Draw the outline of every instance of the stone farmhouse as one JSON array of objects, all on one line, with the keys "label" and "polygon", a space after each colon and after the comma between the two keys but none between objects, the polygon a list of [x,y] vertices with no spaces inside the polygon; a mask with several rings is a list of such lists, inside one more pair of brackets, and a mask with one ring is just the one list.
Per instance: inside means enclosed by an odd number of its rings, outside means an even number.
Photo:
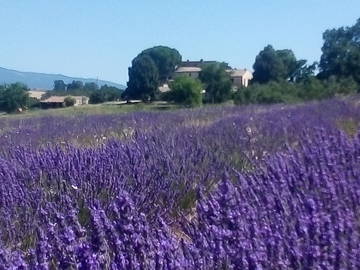
[{"label": "stone farmhouse", "polygon": [[[174,72],[170,81],[175,78],[184,76],[188,76],[192,78],[197,79],[202,69],[202,66],[208,64],[216,63],[216,61],[202,61],[204,60],[196,61],[191,61],[187,60],[187,61],[181,63],[181,64]],[[249,83],[253,78],[252,72],[246,69],[233,69],[228,64],[226,70],[230,75],[232,83],[232,87],[233,91],[237,91],[239,89],[243,87],[248,87]],[[167,83],[159,87],[160,92],[167,92],[171,90]]]},{"label": "stone farmhouse", "polygon": [[[56,108],[65,107],[65,100],[66,96],[52,96],[48,98],[40,101],[42,109],[43,108]],[[86,105],[89,104],[89,97],[83,96],[68,96],[75,100],[75,102],[74,106]]]}]

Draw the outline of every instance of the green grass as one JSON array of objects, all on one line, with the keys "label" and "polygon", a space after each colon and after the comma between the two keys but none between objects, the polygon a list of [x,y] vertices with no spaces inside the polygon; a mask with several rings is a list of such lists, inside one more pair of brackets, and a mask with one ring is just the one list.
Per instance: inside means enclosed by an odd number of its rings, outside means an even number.
[{"label": "green grass", "polygon": [[124,104],[120,105],[114,104],[92,104],[80,106],[63,108],[51,109],[35,109],[15,114],[1,114],[0,119],[23,118],[27,118],[49,116],[71,116],[86,115],[109,114],[119,114],[132,112],[139,111],[157,111],[172,110],[177,109],[182,107],[180,106],[171,104],[157,103],[156,102],[147,104],[143,103],[135,104]]}]

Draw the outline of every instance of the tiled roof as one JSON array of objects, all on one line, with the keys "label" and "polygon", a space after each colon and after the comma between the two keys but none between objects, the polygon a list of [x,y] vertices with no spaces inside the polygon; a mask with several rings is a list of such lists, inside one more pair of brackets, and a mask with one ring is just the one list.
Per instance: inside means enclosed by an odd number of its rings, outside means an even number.
[{"label": "tiled roof", "polygon": [[245,69],[236,69],[228,71],[230,72],[231,77],[240,77],[245,76],[243,75],[247,72],[249,72],[252,73],[249,70]]},{"label": "tiled roof", "polygon": [[66,97],[62,96],[52,96],[47,99],[40,102],[44,103],[63,103]]},{"label": "tiled roof", "polygon": [[198,67],[180,67],[174,72],[179,73],[194,72],[201,72],[202,69]]}]

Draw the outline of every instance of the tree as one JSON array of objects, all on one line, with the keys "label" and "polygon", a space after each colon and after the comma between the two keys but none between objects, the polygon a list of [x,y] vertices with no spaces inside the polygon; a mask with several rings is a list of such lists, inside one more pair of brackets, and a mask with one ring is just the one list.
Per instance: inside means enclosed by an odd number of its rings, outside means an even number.
[{"label": "tree", "polygon": [[71,83],[67,85],[67,89],[68,91],[70,90],[83,89],[84,87],[84,85],[82,81],[77,81],[73,80],[72,83]]},{"label": "tree", "polygon": [[[308,65],[305,64],[302,66],[294,73],[291,81],[294,82],[298,83],[303,82],[312,78],[315,77],[315,71],[317,70],[318,64],[317,62],[312,63],[314,64]],[[305,61],[304,59],[303,61]]]},{"label": "tree", "polygon": [[90,98],[89,102],[93,104],[97,104],[109,101],[113,101],[120,100],[123,92],[124,91],[120,89],[115,87],[104,85],[98,90],[92,91],[91,95],[90,93]]},{"label": "tree", "polygon": [[158,89],[159,83],[159,75],[158,70],[154,62],[150,56],[146,55],[142,55],[135,58],[132,62],[132,67],[129,68],[129,80],[127,86],[128,86],[124,96],[128,98],[135,98],[145,100],[143,101],[153,100]]},{"label": "tree", "polygon": [[157,46],[152,48],[144,50],[145,51],[141,52],[139,56],[149,55],[154,62],[158,70],[160,83],[162,83],[166,82],[175,70],[177,66],[181,63],[182,59],[182,57],[179,52],[175,49],[170,48],[165,46]]},{"label": "tree", "polygon": [[74,106],[76,102],[76,100],[72,97],[69,96],[64,99],[65,105],[67,107]]},{"label": "tree", "polygon": [[7,85],[1,88],[0,91],[0,110],[10,113],[11,112],[15,112],[15,111],[24,109],[28,105],[29,99],[29,97],[27,91],[28,90],[26,86],[20,83],[14,83],[16,84]]},{"label": "tree", "polygon": [[63,80],[55,80],[54,83],[54,89],[52,90],[59,91],[65,91],[66,89],[66,85]]},{"label": "tree", "polygon": [[227,63],[214,63],[203,66],[202,70],[199,75],[200,80],[203,82],[206,88],[206,102],[216,103],[223,102],[229,99],[231,94],[231,84],[232,86],[230,75],[226,71]]},{"label": "tree", "polygon": [[106,101],[104,93],[101,91],[97,91],[93,92],[90,96],[89,101],[91,104],[97,104],[102,103]]},{"label": "tree", "polygon": [[323,35],[324,43],[322,49],[322,54],[319,67],[320,69],[319,78],[326,79],[332,76],[336,76],[346,78],[351,77],[358,83],[360,83],[360,18],[354,26],[348,27],[343,27],[336,29],[327,30]]},{"label": "tree", "polygon": [[99,86],[94,82],[87,82],[89,83],[85,83],[84,88],[85,90],[90,91],[95,91],[99,89]]},{"label": "tree", "polygon": [[120,100],[123,92],[124,91],[120,89],[115,87],[109,86],[105,84],[100,88],[100,92],[102,92],[106,101],[113,101]]},{"label": "tree", "polygon": [[299,70],[306,64],[306,60],[297,60],[292,50],[284,49],[286,50],[275,50],[271,45],[267,45],[257,56],[255,62],[253,66],[254,70],[254,82],[262,83],[266,83],[270,81],[275,81],[288,80],[293,81],[295,77]]},{"label": "tree", "polygon": [[202,84],[199,80],[188,77],[177,77],[170,85],[171,91],[167,93],[166,98],[167,100],[176,102],[184,105],[195,106],[201,105],[202,101],[202,88],[203,90]]}]

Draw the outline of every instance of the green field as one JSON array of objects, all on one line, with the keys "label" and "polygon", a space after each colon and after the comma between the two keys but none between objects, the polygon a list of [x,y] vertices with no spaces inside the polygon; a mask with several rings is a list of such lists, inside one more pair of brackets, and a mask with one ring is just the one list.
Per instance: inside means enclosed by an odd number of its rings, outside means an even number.
[{"label": "green field", "polygon": [[5,114],[7,113],[0,114],[0,118],[26,118],[46,116],[69,116],[99,114],[110,114],[127,113],[137,111],[162,111],[175,109],[182,108],[181,106],[172,104],[168,104],[163,102],[153,102],[155,103],[144,104],[146,103],[130,104],[121,104],[121,105],[114,103],[92,104],[80,106],[72,107],[61,108],[51,109],[35,109],[27,111],[21,113]]}]

